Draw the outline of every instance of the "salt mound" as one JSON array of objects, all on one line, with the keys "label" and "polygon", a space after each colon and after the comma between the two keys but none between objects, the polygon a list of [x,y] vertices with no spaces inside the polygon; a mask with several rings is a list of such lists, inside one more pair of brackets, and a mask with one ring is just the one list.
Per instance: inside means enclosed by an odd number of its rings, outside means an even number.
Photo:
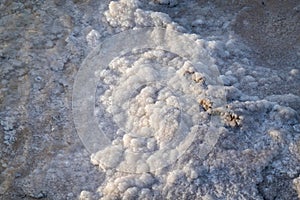
[{"label": "salt mound", "polygon": [[[123,32],[103,42],[101,46],[93,51],[84,62],[75,84],[73,102],[74,118],[79,134],[85,145],[92,153],[92,162],[100,166],[105,170],[113,168],[122,171],[140,173],[155,170],[169,165],[185,152],[192,142],[201,121],[207,121],[210,108],[202,104],[205,102],[216,107],[223,105],[225,100],[225,93],[221,87],[216,87],[222,83],[217,70],[209,59],[205,50],[194,41],[183,34],[167,29],[153,28],[155,29],[140,29]],[[203,144],[204,152],[213,147],[218,137],[218,130],[209,137],[211,141]],[[217,127],[218,120],[212,117],[211,126]],[[98,120],[93,116],[98,114]],[[95,102],[98,105],[94,108]]]}]

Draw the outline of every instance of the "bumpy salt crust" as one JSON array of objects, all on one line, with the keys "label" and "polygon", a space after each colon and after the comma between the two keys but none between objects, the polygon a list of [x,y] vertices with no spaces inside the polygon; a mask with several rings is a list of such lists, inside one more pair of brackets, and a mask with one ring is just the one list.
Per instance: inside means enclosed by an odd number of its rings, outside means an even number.
[{"label": "bumpy salt crust", "polygon": [[[114,27],[117,31],[121,31],[126,30],[130,28],[145,27],[164,27],[164,28],[168,27],[177,30],[183,28],[178,26],[178,24],[174,23],[168,15],[164,13],[158,12],[147,11],[139,9],[138,6],[140,2],[137,0],[121,0],[119,1],[111,1],[109,5],[109,10],[104,13],[106,19],[110,26]],[[171,6],[175,6],[178,2],[171,0],[166,0],[168,1],[163,0],[158,3],[164,4],[168,4]]]},{"label": "bumpy salt crust", "polygon": [[[200,111],[204,112],[199,102],[208,96],[207,91],[217,91],[215,96],[209,92],[210,100],[214,106],[224,105],[225,95],[217,86],[221,84],[217,69],[209,61],[206,57],[206,53],[201,46],[183,34],[168,29],[152,28],[125,31],[105,41],[87,57],[81,68],[74,86],[73,107],[75,125],[84,144],[92,153],[92,163],[98,165],[104,169],[116,169],[122,171],[139,173],[151,171],[164,167],[174,162],[191,144],[203,117]],[[202,145],[204,157],[215,144],[218,138],[218,132],[210,131],[209,135],[203,137],[207,139]],[[156,49],[145,53],[135,62],[121,58],[116,57],[130,53],[133,48],[137,53],[142,49]],[[98,102],[100,106],[95,110],[95,93],[98,83],[102,87],[98,88],[100,96]],[[213,118],[211,122],[213,127],[217,126],[218,120]],[[100,122],[95,119],[94,112],[99,116]],[[163,61],[157,63],[155,59]],[[171,58],[172,53],[175,57]],[[114,58],[115,60],[109,65]]]}]

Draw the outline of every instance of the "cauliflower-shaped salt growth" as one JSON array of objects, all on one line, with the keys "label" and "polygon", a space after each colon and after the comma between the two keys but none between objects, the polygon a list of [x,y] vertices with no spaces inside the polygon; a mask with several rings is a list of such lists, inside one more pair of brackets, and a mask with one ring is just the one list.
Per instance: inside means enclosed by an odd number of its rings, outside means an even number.
[{"label": "cauliflower-shaped salt growth", "polygon": [[293,181],[294,187],[297,192],[298,196],[299,199],[300,197],[300,175],[299,177],[294,179]]},{"label": "cauliflower-shaped salt growth", "polygon": [[86,191],[83,191],[80,193],[79,200],[92,200],[92,194],[90,192]]},{"label": "cauliflower-shaped salt growth", "polygon": [[88,44],[90,47],[94,47],[99,44],[99,40],[100,36],[99,32],[93,29],[94,30],[92,30],[87,34],[86,39],[88,43]]},{"label": "cauliflower-shaped salt growth", "polygon": [[151,187],[155,182],[155,180],[153,176],[147,173],[143,173],[142,175],[131,175],[119,176],[119,178],[115,178],[109,179],[107,184],[103,187],[100,187],[101,192],[102,190],[103,195],[102,199],[104,199],[121,198],[125,200],[130,199],[136,199],[137,197],[150,198],[152,194],[152,192],[147,188],[151,188]]},{"label": "cauliflower-shaped salt growth", "polygon": [[[104,83],[109,85],[99,98],[97,103],[104,106],[112,121],[116,123],[118,128],[112,143],[116,145],[106,147],[104,150],[92,155],[92,160],[93,164],[98,165],[105,170],[114,168],[137,173],[154,170],[159,167],[164,167],[177,158],[190,143],[197,129],[196,127],[198,123],[202,118],[198,101],[205,93],[206,87],[204,74],[198,73],[191,63],[171,53],[160,50],[146,50],[143,52],[137,51],[137,53],[132,55],[125,55],[112,61],[108,68],[99,73],[100,79],[104,80]],[[108,77],[114,77],[112,81],[107,81]],[[128,63],[132,62],[131,67]],[[110,158],[106,158],[108,154]]]},{"label": "cauliflower-shaped salt growth", "polygon": [[154,27],[152,26],[161,27],[166,27],[168,26],[174,29],[178,29],[183,27],[179,27],[176,23],[172,22],[171,18],[165,13],[149,11],[145,11],[138,8],[139,2],[138,0],[122,0],[118,1],[114,1],[110,2],[109,6],[109,10],[104,13],[107,21],[111,26],[118,29],[125,30],[129,28],[140,27]]},{"label": "cauliflower-shaped salt growth", "polygon": [[119,1],[111,1],[109,5],[109,10],[104,13],[107,20],[110,24],[110,25],[114,27],[121,26],[125,27],[130,28],[134,26],[134,13],[137,8],[138,1],[136,0],[121,0]]},{"label": "cauliflower-shaped salt growth", "polygon": [[[117,167],[117,166],[120,162],[121,157],[123,153],[123,149],[119,146],[115,145],[108,148],[107,148],[102,151],[97,152],[96,154],[91,156],[91,161],[93,164],[97,164],[104,169],[108,167]],[[106,155],[114,155],[112,156],[106,157],[108,156]],[[103,161],[99,163],[98,162],[99,160]]]},{"label": "cauliflower-shaped salt growth", "polygon": [[[176,35],[172,30],[156,28],[155,29],[133,30],[118,34],[123,40],[128,41],[129,49],[121,48],[126,45],[119,40],[117,45],[111,45],[116,39],[102,44],[101,49],[97,49],[88,56],[81,70],[75,86],[74,102],[75,120],[79,134],[85,145],[92,153],[91,157],[93,164],[97,165],[106,171],[107,179],[99,189],[107,199],[117,199],[123,197],[129,199],[159,197],[154,191],[161,191],[160,187],[167,182],[168,170],[173,171],[172,167],[179,168],[175,163],[189,148],[195,137],[200,138],[197,144],[197,151],[196,156],[201,159],[205,157],[216,143],[220,134],[218,127],[211,128],[214,124],[211,120],[215,116],[210,116],[199,104],[199,100],[208,99],[214,105],[221,106],[215,99],[207,97],[207,90],[219,75],[210,68],[214,68],[205,49],[192,38],[180,33]],[[138,186],[135,180],[140,180],[141,176],[147,175],[150,171],[155,177],[154,184]],[[195,179],[198,175],[197,170],[189,169],[184,169],[182,178],[178,178],[175,182]],[[128,34],[139,38],[138,43],[127,38]],[[148,41],[143,46],[145,37]],[[99,121],[96,127],[94,121]],[[100,83],[97,88],[95,83]],[[95,113],[97,118],[92,118]],[[128,177],[128,172],[133,174]],[[179,41],[175,45],[174,40]],[[86,88],[94,88],[90,91]],[[82,96],[87,96],[83,100]]]}]

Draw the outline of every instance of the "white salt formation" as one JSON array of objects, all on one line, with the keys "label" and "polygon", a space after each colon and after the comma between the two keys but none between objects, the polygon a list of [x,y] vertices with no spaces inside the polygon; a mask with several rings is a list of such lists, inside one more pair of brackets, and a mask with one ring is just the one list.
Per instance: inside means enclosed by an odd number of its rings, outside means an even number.
[{"label": "white salt formation", "polygon": [[[203,99],[210,94],[205,94],[207,87],[205,80],[205,76],[198,72],[197,73],[192,64],[175,55],[159,50],[150,50],[127,57],[123,57],[113,60],[109,67],[101,72],[99,78],[106,84],[108,89],[99,97],[99,103],[105,107],[107,113],[112,116],[112,120],[119,127],[115,132],[116,136],[112,142],[114,146],[109,146],[93,155],[92,156],[92,162],[106,169],[112,169],[116,168],[116,162],[119,162],[118,170],[138,173],[152,171],[170,164],[176,160],[190,144],[193,140],[196,128],[200,121],[204,121],[202,112],[205,111],[198,102],[198,99]],[[101,110],[95,112],[99,114]]]},{"label": "white salt formation", "polygon": [[[75,120],[79,134],[88,149],[93,153],[91,161],[105,170],[110,169],[116,169],[120,171],[139,173],[152,171],[172,164],[178,157],[182,155],[192,142],[199,128],[199,123],[205,123],[209,120],[206,112],[213,107],[207,108],[199,102],[207,101],[216,108],[225,104],[225,93],[220,85],[215,85],[221,83],[218,72],[205,55],[205,50],[193,40],[168,29],[141,29],[136,31],[126,32],[116,35],[112,40],[123,46],[129,43],[136,44],[127,34],[133,34],[136,40],[140,35],[146,44],[139,43],[132,53],[126,48],[120,52],[122,57],[113,59],[107,68],[104,61],[116,54],[115,48],[110,41],[106,41],[101,45],[99,50],[94,50],[86,60],[75,84],[73,106]],[[203,157],[208,149],[213,147],[219,135],[218,131],[214,133],[208,133],[210,139],[203,144]],[[98,124],[93,125],[90,119],[93,107],[88,104],[94,104],[95,100],[97,105],[95,113],[98,118]],[[211,117],[211,125],[217,130],[219,119]],[[94,91],[84,88],[96,88],[95,82],[100,82],[96,98]],[[182,40],[175,45],[172,40]],[[196,46],[200,52],[194,54]],[[105,55],[96,55],[101,51]],[[198,59],[203,58],[204,64]],[[161,46],[153,47],[157,43]],[[148,51],[146,47],[153,49]],[[111,141],[105,140],[111,137]],[[188,45],[192,44],[195,48]],[[97,63],[101,62],[102,66]]]}]

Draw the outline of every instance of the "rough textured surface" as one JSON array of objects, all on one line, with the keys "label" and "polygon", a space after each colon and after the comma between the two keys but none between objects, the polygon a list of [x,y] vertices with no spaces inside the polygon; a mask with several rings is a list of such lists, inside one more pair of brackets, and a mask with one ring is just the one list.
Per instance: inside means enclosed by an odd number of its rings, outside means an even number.
[{"label": "rough textured surface", "polygon": [[[20,1],[0,0],[0,174],[0,199],[181,199],[300,199],[300,124],[299,120],[300,108],[300,43],[299,33],[300,3],[296,0],[273,0],[255,1],[241,0],[223,1],[185,0],[181,1],[171,0],[126,0],[114,1],[78,0]],[[199,146],[203,141],[199,132],[189,149],[173,164],[153,172],[136,174],[124,173],[114,169],[104,170],[98,167],[82,144],[76,132],[72,118],[72,89],[75,77],[83,60],[94,47],[104,38],[119,32],[138,27],[154,27],[168,28],[185,33],[203,42],[203,47],[219,70],[227,93],[227,105],[215,109],[208,101],[200,101],[203,112],[221,116],[225,126],[220,130],[220,137],[215,147],[205,158],[200,157]],[[202,123],[201,130],[205,132],[208,124]]]}]

